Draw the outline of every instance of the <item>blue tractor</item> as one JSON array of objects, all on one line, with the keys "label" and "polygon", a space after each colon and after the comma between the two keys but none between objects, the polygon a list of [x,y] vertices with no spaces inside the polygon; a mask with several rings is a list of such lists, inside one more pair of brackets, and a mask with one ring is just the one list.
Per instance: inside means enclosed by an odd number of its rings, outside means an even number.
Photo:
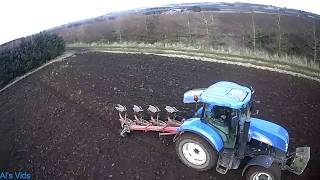
[{"label": "blue tractor", "polygon": [[[225,174],[231,169],[238,169],[242,162],[244,167],[241,174],[248,180],[281,180],[281,170],[287,170],[299,175],[304,171],[310,158],[310,147],[299,147],[292,153],[288,153],[289,136],[287,131],[283,127],[271,122],[251,117],[254,92],[253,89],[232,82],[220,81],[205,89],[197,89],[186,92],[183,99],[183,103],[195,103],[197,107],[201,106],[197,111],[193,117],[185,120],[179,124],[174,126],[167,122],[159,120],[158,116],[154,116],[153,120],[154,124],[147,124],[141,125],[137,121],[129,119],[119,113],[121,125],[123,127],[122,134],[135,130],[148,131],[159,131],[164,135],[168,135],[175,134],[175,143],[176,151],[181,161],[187,166],[200,171],[205,171],[214,168],[221,174]],[[160,109],[151,105],[148,110],[153,113],[159,113]],[[171,113],[176,112],[176,108],[165,108]],[[119,112],[124,112],[124,108],[118,107]],[[141,112],[142,108],[136,109],[135,112]],[[135,119],[140,119],[136,115]]]}]

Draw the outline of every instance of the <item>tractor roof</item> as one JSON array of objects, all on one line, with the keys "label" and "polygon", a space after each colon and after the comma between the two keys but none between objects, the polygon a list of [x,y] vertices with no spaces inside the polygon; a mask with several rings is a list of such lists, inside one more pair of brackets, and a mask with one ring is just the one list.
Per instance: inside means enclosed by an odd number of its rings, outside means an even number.
[{"label": "tractor roof", "polygon": [[[221,81],[212,85],[206,89],[204,89],[192,90],[185,93],[184,98],[184,102],[186,103],[190,103],[194,95],[198,95],[198,102],[201,102],[208,103],[220,106],[230,107],[231,108],[238,109],[244,106],[249,102],[251,98],[252,92],[249,88],[237,84],[232,82],[222,81]],[[194,99],[193,102],[195,102]]]}]

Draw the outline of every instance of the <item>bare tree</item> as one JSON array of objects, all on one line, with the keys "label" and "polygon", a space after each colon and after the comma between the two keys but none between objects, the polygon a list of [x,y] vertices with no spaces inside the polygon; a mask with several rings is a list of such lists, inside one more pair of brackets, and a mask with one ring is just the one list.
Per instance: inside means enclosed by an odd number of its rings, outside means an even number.
[{"label": "bare tree", "polygon": [[145,15],[145,34],[147,37],[148,40],[148,17],[149,16]]},{"label": "bare tree", "polygon": [[211,30],[211,34],[210,35],[213,40],[213,36],[216,36],[217,35],[215,29],[216,25],[217,27],[216,21],[214,15],[214,13],[211,13],[210,15],[211,23],[210,21]]},{"label": "bare tree", "polygon": [[119,42],[121,43],[122,41],[122,27],[121,26],[122,22],[120,21],[118,21],[115,26],[115,31],[118,37]]},{"label": "bare tree", "polygon": [[206,34],[209,35],[209,29],[208,24],[208,20],[203,12],[201,13],[201,17],[206,27]]},{"label": "bare tree", "polygon": [[122,43],[122,35],[121,30],[121,26],[120,24],[118,28],[119,42]]},{"label": "bare tree", "polygon": [[282,39],[281,26],[281,18],[280,9],[278,12],[278,19],[277,23],[278,27],[278,37],[279,35],[278,40],[278,56],[280,56],[281,52],[281,45],[282,41],[281,43]]},{"label": "bare tree", "polygon": [[213,26],[214,22],[214,17],[213,12],[210,16],[211,20],[211,23]]},{"label": "bare tree", "polygon": [[314,46],[313,50],[314,48],[314,64],[316,62],[317,56],[317,43],[316,28],[316,20],[314,17],[313,28],[313,32]]},{"label": "bare tree", "polygon": [[252,31],[253,35],[253,50],[255,53],[256,45],[256,30],[254,18],[254,11],[252,11],[251,21],[252,25],[252,29],[253,33]]},{"label": "bare tree", "polygon": [[191,34],[190,21],[189,12],[187,12],[187,24],[188,30],[189,40],[191,40]]}]

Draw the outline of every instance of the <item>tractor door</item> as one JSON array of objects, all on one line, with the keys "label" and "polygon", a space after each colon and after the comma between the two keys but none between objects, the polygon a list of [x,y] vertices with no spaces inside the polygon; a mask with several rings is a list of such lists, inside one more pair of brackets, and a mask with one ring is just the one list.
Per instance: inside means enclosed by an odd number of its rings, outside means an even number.
[{"label": "tractor door", "polygon": [[237,111],[234,109],[226,107],[212,105],[210,104],[205,104],[204,107],[203,117],[202,119],[207,122],[215,128],[222,138],[224,142],[224,148],[234,148],[236,140],[236,138],[238,127],[238,118]]}]

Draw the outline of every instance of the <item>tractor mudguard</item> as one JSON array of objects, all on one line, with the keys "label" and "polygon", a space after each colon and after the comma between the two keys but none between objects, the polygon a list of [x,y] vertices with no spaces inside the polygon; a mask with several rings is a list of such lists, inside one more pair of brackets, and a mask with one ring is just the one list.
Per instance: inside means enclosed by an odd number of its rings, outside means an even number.
[{"label": "tractor mudguard", "polygon": [[253,158],[247,163],[243,169],[242,173],[242,177],[243,176],[247,168],[251,166],[261,166],[267,168],[269,168],[272,164],[274,160],[274,158],[268,155],[260,155],[258,156],[257,156]]},{"label": "tractor mudguard", "polygon": [[201,121],[200,118],[191,118],[187,120],[177,129],[177,131],[182,133],[185,132],[189,132],[197,134],[201,137],[204,138],[218,153],[223,147],[223,141],[221,137],[216,131],[214,131],[216,130],[206,123]]}]

